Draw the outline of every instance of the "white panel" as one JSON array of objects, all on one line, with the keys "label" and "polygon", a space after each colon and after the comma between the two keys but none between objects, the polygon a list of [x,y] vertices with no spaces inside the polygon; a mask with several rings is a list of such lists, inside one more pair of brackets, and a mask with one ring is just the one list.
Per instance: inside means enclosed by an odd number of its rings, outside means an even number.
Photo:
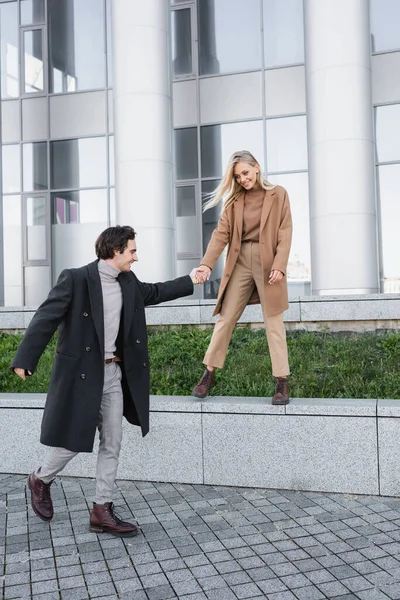
[{"label": "white panel", "polygon": [[31,141],[44,140],[48,138],[48,122],[47,99],[42,97],[40,98],[31,98],[22,100],[22,123],[23,141]]},{"label": "white panel", "polygon": [[188,126],[197,124],[197,104],[196,83],[195,79],[190,81],[176,82],[173,85],[173,112],[174,126],[178,127],[183,126]]},{"label": "white panel", "polygon": [[304,66],[299,66],[290,68],[274,69],[265,71],[266,105],[266,117],[301,113],[306,112],[305,75]]},{"label": "white panel", "polygon": [[400,52],[391,53],[372,56],[372,96],[374,104],[379,104],[387,102],[400,101]]},{"label": "white panel", "polygon": [[52,96],[50,99],[50,136],[52,139],[78,137],[105,133],[106,129],[106,109],[105,92],[91,92]]},{"label": "white panel", "polygon": [[20,196],[5,196],[3,199],[3,240],[4,254],[3,258],[4,262],[4,286],[5,306],[20,306],[23,304],[22,251],[22,225],[21,200]]},{"label": "white panel", "polygon": [[200,80],[200,112],[202,124],[209,123],[222,122],[260,117],[262,116],[262,99],[261,76],[260,72],[218,77],[206,78]]},{"label": "white panel", "polygon": [[37,306],[45,300],[51,288],[50,273],[50,266],[34,266],[30,267],[25,267],[25,306]]},{"label": "white panel", "polygon": [[19,100],[14,101],[4,101],[1,105],[1,129],[2,143],[16,142],[20,142],[20,131],[19,108]]},{"label": "white panel", "polygon": [[93,223],[89,224],[78,224],[52,225],[52,246],[53,268],[53,282],[56,282],[58,276],[63,269],[79,267],[96,259],[94,244],[99,234],[107,227],[107,223]]},{"label": "white panel", "polygon": [[[176,276],[179,277],[189,275],[193,268],[198,268],[200,261],[199,259],[181,259],[177,261],[177,269]],[[193,295],[189,296],[188,299],[193,300],[201,299],[203,297],[203,293],[204,285],[194,285],[194,290]]]},{"label": "white panel", "polygon": [[111,90],[109,90],[108,93],[108,129],[110,133],[114,133],[114,103],[113,94]]}]

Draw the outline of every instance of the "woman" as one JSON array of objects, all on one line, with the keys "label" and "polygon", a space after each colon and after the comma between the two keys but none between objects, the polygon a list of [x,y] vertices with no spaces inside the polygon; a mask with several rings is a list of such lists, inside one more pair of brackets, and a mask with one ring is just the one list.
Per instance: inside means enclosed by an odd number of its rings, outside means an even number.
[{"label": "woman", "polygon": [[220,314],[214,329],[211,341],[203,361],[207,368],[193,391],[194,397],[205,398],[213,384],[215,368],[223,368],[228,347],[234,327],[247,304],[261,303],[274,376],[276,380],[276,389],[271,404],[280,405],[289,403],[288,382],[289,369],[285,327],[283,323],[283,312],[288,309],[287,281],[285,276],[291,243],[292,225],[288,195],[284,187],[272,185],[263,179],[260,165],[249,151],[238,151],[231,156],[228,167],[219,185],[203,209],[207,210],[222,201],[222,214],[209,242],[206,252],[196,273],[197,279],[202,282],[210,277],[211,271],[227,244],[228,251],[214,315]]}]

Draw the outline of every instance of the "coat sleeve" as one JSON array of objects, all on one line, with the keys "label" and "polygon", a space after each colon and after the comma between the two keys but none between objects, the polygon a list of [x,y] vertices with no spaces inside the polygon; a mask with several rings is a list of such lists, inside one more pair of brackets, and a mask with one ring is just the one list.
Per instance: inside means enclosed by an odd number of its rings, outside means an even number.
[{"label": "coat sleeve", "polygon": [[278,270],[285,274],[286,274],[287,265],[291,246],[292,232],[292,220],[289,199],[286,189],[284,192],[284,199],[282,207],[280,224],[279,226],[276,251],[271,270]]},{"label": "coat sleeve", "polygon": [[138,280],[137,281],[145,306],[157,304],[193,294],[193,283],[189,275],[184,276],[170,281],[154,283],[145,283]]},{"label": "coat sleeve", "polygon": [[228,214],[228,210],[224,210],[219,220],[216,228],[213,232],[205,254],[199,264],[205,265],[212,269],[224,249],[230,240],[230,223]]},{"label": "coat sleeve", "polygon": [[40,305],[26,331],[12,363],[11,368],[22,368],[33,373],[35,370],[40,357],[58,326],[66,314],[71,301],[73,289],[72,274],[68,269],[61,272],[56,284],[50,292],[46,300]]}]

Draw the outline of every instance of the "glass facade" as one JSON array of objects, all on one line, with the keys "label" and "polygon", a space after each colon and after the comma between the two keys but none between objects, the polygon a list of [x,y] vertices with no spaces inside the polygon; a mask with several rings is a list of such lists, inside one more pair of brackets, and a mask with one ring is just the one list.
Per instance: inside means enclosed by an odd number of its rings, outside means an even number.
[{"label": "glass facade", "polygon": [[[62,268],[82,265],[94,258],[93,240],[104,227],[115,222],[116,211],[112,90],[113,86],[111,0],[0,0],[1,184],[4,276],[0,286],[0,304],[15,305],[41,302]],[[171,66],[173,94],[180,115],[175,114],[174,148],[177,261],[200,260],[219,218],[219,207],[203,213],[203,200],[218,184],[232,152],[247,148],[257,157],[269,182],[285,186],[290,196],[294,222],[293,244],[287,272],[290,294],[309,293],[311,277],[306,104],[305,95],[303,0],[172,0],[171,5]],[[400,271],[397,260],[396,233],[400,226],[398,191],[400,185],[400,90],[391,82],[386,100],[381,84],[379,99],[375,108],[376,157],[376,180],[382,279],[382,291],[400,291]],[[372,53],[392,57],[391,62],[385,62],[385,81],[396,82],[400,60],[400,8],[398,0],[370,0]],[[195,291],[206,298],[216,298],[225,259],[222,255],[213,271],[209,283]],[[381,63],[373,62],[373,75],[379,83]]]}]

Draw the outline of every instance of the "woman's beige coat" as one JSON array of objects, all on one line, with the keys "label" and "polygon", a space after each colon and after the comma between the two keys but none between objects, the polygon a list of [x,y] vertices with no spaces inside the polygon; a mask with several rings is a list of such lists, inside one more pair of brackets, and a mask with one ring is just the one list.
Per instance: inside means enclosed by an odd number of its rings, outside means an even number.
[{"label": "woman's beige coat", "polygon": [[[292,224],[289,200],[286,190],[281,185],[265,192],[261,218],[259,239],[261,260],[264,273],[264,284],[267,315],[274,316],[288,309],[288,296],[286,276],[273,285],[268,283],[269,274],[273,270],[278,270],[286,275],[286,271],[291,244],[292,230]],[[216,315],[220,312],[225,292],[240,252],[242,233],[244,202],[244,192],[236,201],[223,212],[216,228],[213,233],[204,256],[200,263],[206,265],[212,269],[227,244],[228,248],[226,261],[218,295],[217,303],[213,314]],[[249,301],[249,304],[261,303],[256,287]],[[234,294],[234,289],[229,291]]]}]

